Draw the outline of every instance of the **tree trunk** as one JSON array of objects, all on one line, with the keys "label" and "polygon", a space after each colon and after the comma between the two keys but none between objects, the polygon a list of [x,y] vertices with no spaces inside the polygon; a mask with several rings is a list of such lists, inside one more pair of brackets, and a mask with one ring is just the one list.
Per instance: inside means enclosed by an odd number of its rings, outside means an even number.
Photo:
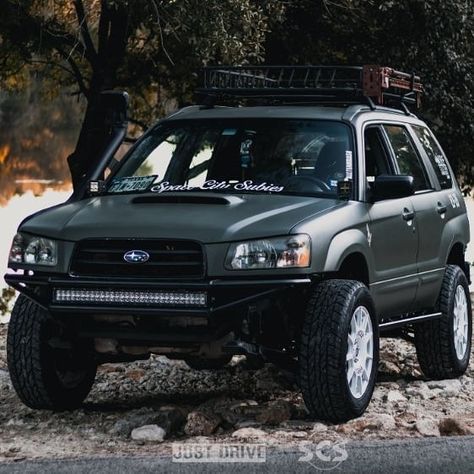
[{"label": "tree trunk", "polygon": [[[117,73],[125,57],[128,38],[129,5],[117,5],[111,8],[106,0],[102,0],[98,37],[98,52],[90,51],[89,57],[94,58],[90,63],[92,70],[92,76],[87,97],[87,107],[75,150],[68,158],[68,162],[71,173],[74,192],[72,199],[81,197],[85,185],[90,175],[94,171],[101,159],[103,151],[110,137],[111,130],[107,118],[107,114],[101,103],[100,95],[102,91],[114,89],[117,82]],[[88,30],[84,33],[88,36]],[[88,47],[93,48],[93,44]]]}]

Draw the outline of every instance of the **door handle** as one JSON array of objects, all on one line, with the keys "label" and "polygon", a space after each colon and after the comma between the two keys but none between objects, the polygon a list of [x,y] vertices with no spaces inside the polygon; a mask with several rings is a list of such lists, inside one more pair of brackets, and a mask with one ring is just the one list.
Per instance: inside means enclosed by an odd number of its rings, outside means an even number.
[{"label": "door handle", "polygon": [[405,221],[411,221],[413,220],[415,216],[415,212],[414,211],[410,211],[406,208],[403,210],[402,217]]},{"label": "door handle", "polygon": [[441,214],[445,214],[447,210],[447,206],[444,205],[440,202],[438,202],[437,205],[437,211],[441,216]]}]

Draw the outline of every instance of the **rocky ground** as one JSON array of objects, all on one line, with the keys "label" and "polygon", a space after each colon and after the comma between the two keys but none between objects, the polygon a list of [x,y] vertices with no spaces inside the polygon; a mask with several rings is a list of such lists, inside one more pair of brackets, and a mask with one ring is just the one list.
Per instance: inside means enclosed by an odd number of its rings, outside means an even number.
[{"label": "rocky ground", "polygon": [[117,454],[166,454],[170,452],[170,442],[257,442],[269,445],[293,444],[305,441],[356,439],[373,439],[474,434],[474,370],[472,362],[466,375],[457,380],[426,382],[420,372],[413,345],[391,338],[382,341],[380,372],[373,399],[365,415],[346,424],[332,425],[308,420],[302,399],[292,379],[271,365],[255,371],[244,369],[245,361],[235,358],[228,368],[217,371],[194,371],[181,362],[153,356],[150,360],[124,364],[107,364],[100,367],[95,385],[83,408],[73,412],[54,413],[47,411],[35,411],[23,406],[13,391],[6,367],[5,346],[7,324],[0,324],[0,460],[17,460],[30,458]]}]

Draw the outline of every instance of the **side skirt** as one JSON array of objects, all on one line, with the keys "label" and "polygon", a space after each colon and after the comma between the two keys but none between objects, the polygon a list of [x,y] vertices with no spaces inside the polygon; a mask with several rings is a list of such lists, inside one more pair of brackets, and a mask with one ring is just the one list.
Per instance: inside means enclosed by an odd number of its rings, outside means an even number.
[{"label": "side skirt", "polygon": [[379,323],[379,327],[380,331],[389,330],[405,326],[409,324],[413,324],[426,321],[440,318],[443,314],[440,312],[434,312],[429,314],[413,315],[403,316],[395,319],[383,320]]}]

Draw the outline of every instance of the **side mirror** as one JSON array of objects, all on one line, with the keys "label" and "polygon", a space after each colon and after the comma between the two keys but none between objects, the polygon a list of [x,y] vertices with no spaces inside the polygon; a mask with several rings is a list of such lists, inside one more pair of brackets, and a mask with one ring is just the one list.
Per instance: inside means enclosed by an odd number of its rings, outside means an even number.
[{"label": "side mirror", "polygon": [[381,175],[376,177],[372,187],[372,201],[378,201],[392,199],[407,197],[413,195],[415,191],[414,186],[414,180],[412,176],[402,175]]}]

